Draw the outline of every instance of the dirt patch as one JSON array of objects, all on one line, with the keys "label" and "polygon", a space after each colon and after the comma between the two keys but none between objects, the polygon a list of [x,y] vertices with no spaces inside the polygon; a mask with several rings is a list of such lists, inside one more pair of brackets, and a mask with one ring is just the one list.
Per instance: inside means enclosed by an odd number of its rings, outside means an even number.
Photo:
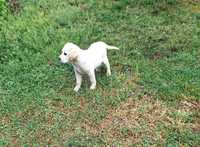
[{"label": "dirt patch", "polygon": [[137,100],[130,98],[115,109],[110,109],[106,118],[104,118],[99,124],[95,124],[87,119],[83,124],[82,128],[84,128],[88,134],[91,134],[95,136],[103,136],[108,144],[112,144],[115,140],[120,141],[121,146],[127,146],[135,144],[141,144],[145,139],[149,139],[151,143],[159,141],[160,143],[164,143],[166,139],[167,132],[158,129],[160,125],[166,128],[171,128],[175,127],[175,129],[179,130],[190,129],[196,132],[200,132],[199,127],[200,121],[196,119],[194,123],[185,121],[183,117],[176,117],[178,118],[172,116],[173,113],[185,112],[190,112],[190,113],[200,108],[198,103],[182,101],[178,107],[179,108],[170,107],[161,101],[154,98],[148,95],[144,95],[141,99]]},{"label": "dirt patch", "polygon": [[102,91],[102,95],[105,97],[114,96],[114,97],[118,95],[118,91],[117,90],[113,88],[114,89],[108,90],[104,91],[106,90]]},{"label": "dirt patch", "polygon": [[7,0],[8,6],[9,4],[10,10],[14,13],[19,13],[21,9],[21,6],[19,1],[17,0]]},{"label": "dirt patch", "polygon": [[2,125],[9,124],[11,120],[10,120],[9,116],[3,116],[2,118],[1,116],[0,122]]},{"label": "dirt patch", "polygon": [[49,110],[57,112],[61,112],[67,114],[68,114],[73,111],[75,110],[69,107],[66,107],[64,103],[65,102],[55,100],[51,100],[47,98],[46,99],[46,103],[48,107]]},{"label": "dirt patch", "polygon": [[98,124],[94,125],[93,123],[89,122],[85,122],[84,127],[88,133],[98,136],[105,136],[106,140],[110,145],[115,140],[121,140],[122,145],[128,146],[126,145],[136,144],[140,142],[145,138],[150,138],[155,141],[158,140],[163,140],[163,137],[161,133],[157,133],[155,130],[158,122],[163,121],[166,119],[167,107],[164,106],[161,102],[151,99],[151,97],[145,96],[142,99],[138,100],[129,99],[125,102],[123,103],[117,108],[113,110],[110,110],[109,115]]},{"label": "dirt patch", "polygon": [[[159,130],[160,124],[166,128],[171,128],[175,127],[176,130],[191,129],[193,132],[198,133],[200,132],[200,119],[195,119],[194,122],[186,122],[182,116],[180,117],[172,116],[173,113],[184,114],[186,113],[199,112],[200,108],[200,103],[195,101],[187,100],[183,99],[177,107],[172,107],[168,106],[162,101],[158,100],[151,96],[146,94],[142,97],[137,99],[133,99],[133,97],[128,98],[126,101],[121,103],[118,107],[113,108],[108,108],[108,114],[101,122],[97,123],[92,122],[89,118],[85,118],[85,120],[76,122],[71,120],[71,114],[73,117],[73,113],[78,111],[82,111],[87,107],[87,103],[84,97],[79,97],[80,101],[80,107],[77,107],[77,109],[71,109],[65,106],[63,102],[59,101],[47,101],[48,105],[48,112],[42,113],[34,113],[30,110],[34,110],[36,109],[31,109],[25,113],[27,114],[26,118],[23,113],[19,113],[18,117],[23,118],[25,122],[31,119],[40,119],[39,122],[41,123],[40,127],[33,131],[29,133],[27,142],[31,144],[32,141],[38,142],[42,145],[55,145],[62,146],[64,142],[75,135],[77,135],[76,128],[81,129],[87,135],[93,136],[97,138],[104,138],[106,143],[109,145],[113,144],[113,142],[117,141],[123,146],[127,146],[135,144],[142,144],[147,138],[152,144],[158,142],[162,144],[162,143],[166,142],[167,134],[163,129]],[[18,145],[22,142],[19,136],[11,138],[11,142],[16,145]],[[1,120],[1,122],[7,124],[11,120],[6,117]],[[55,128],[56,124],[58,121],[62,123],[62,128]],[[62,118],[55,116],[57,115],[53,113],[62,113]],[[59,134],[52,134],[53,129],[59,132]],[[109,95],[113,95],[114,89]],[[131,85],[134,81],[134,80],[130,82]]]},{"label": "dirt patch", "polygon": [[185,111],[191,111],[189,112],[194,111],[200,111],[200,102],[189,100],[184,100],[186,101],[182,101],[179,106],[179,109],[181,109]]},{"label": "dirt patch", "polygon": [[194,133],[200,133],[200,102],[199,102],[192,100],[186,100],[184,101],[183,101],[180,103],[177,111],[184,113],[196,114],[193,121],[189,127],[190,128],[191,128]]},{"label": "dirt patch", "polygon": [[184,7],[189,8],[192,12],[196,13],[200,13],[200,1],[198,0],[181,0],[180,3],[183,4]]}]

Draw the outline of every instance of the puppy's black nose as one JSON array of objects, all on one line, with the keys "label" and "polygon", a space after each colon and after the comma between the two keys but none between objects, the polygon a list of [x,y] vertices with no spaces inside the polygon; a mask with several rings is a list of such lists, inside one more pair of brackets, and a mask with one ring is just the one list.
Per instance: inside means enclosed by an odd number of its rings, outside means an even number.
[{"label": "puppy's black nose", "polygon": [[59,62],[61,59],[59,56],[58,58]]}]

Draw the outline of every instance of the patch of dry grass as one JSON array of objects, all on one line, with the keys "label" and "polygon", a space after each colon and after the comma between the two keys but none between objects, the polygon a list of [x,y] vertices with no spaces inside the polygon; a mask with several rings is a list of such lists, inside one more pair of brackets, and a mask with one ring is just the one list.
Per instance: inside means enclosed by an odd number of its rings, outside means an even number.
[{"label": "patch of dry grass", "polygon": [[199,13],[200,13],[200,4],[199,0],[183,0],[179,1],[182,2],[180,3],[184,5],[184,7],[189,8],[192,12]]},{"label": "patch of dry grass", "polygon": [[92,122],[87,119],[82,123],[76,126],[80,126],[86,130],[87,134],[91,134],[95,136],[103,136],[106,140],[107,144],[110,145],[117,140],[120,141],[121,146],[128,146],[134,144],[142,144],[144,140],[148,139],[152,144],[156,143],[162,144],[166,141],[167,135],[166,130],[159,130],[160,125],[164,127],[169,129],[173,128],[181,131],[187,129],[192,129],[198,131],[199,124],[199,120],[195,120],[195,123],[186,122],[184,116],[174,117],[170,114],[175,113],[187,113],[185,112],[191,113],[199,110],[199,104],[195,104],[192,102],[184,102],[186,101],[181,102],[177,109],[173,107],[170,107],[166,104],[161,101],[157,100],[150,96],[146,95],[141,98],[137,100],[130,98],[125,102],[124,102],[115,109],[110,109],[107,116],[103,119],[100,123],[96,124]]},{"label": "patch of dry grass", "polygon": [[[174,129],[180,132],[187,129],[191,130],[195,133],[200,133],[200,121],[199,117],[200,103],[195,101],[187,100],[183,100],[176,106],[169,106],[164,102],[149,95],[145,95],[137,99],[133,99],[133,97],[128,98],[125,102],[123,102],[116,107],[111,107],[108,109],[106,117],[99,122],[93,122],[90,118],[86,117],[83,121],[72,120],[76,113],[86,110],[89,105],[86,101],[84,97],[79,97],[80,105],[75,109],[71,109],[67,107],[61,101],[47,101],[48,105],[47,113],[43,112],[40,113],[31,108],[23,113],[17,114],[19,119],[22,123],[20,124],[28,124],[29,121],[33,121],[40,122],[37,128],[29,132],[22,142],[18,134],[19,129],[14,129],[10,142],[14,145],[21,145],[21,143],[30,143],[34,140],[42,145],[50,144],[60,146],[70,138],[77,135],[83,134],[96,137],[104,138],[107,145],[111,145],[116,142],[123,146],[142,144],[147,140],[150,145],[157,144],[164,145],[167,138],[167,129]],[[11,118],[5,117],[0,121],[4,126],[10,122]],[[187,118],[192,114],[196,114],[193,121],[188,121]],[[113,90],[109,94],[113,95]],[[2,131],[0,136],[4,135]]]}]

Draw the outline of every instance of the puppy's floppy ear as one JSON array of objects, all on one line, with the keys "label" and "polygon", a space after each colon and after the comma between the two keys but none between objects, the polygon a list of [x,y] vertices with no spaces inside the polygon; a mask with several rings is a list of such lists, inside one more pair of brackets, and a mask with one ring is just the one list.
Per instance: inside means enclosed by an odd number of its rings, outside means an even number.
[{"label": "puppy's floppy ear", "polygon": [[75,62],[77,60],[78,56],[78,51],[77,51],[74,49],[73,49],[68,53],[69,61],[71,62]]}]

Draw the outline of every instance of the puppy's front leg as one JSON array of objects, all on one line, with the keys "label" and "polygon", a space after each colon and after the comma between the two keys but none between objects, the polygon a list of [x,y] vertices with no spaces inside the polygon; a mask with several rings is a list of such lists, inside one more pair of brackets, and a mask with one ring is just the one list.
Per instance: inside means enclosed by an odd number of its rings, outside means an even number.
[{"label": "puppy's front leg", "polygon": [[96,87],[96,83],[95,72],[96,71],[92,70],[88,73],[90,80],[91,84],[90,89],[95,89]]},{"label": "puppy's front leg", "polygon": [[75,93],[76,92],[80,89],[82,81],[82,78],[81,74],[80,74],[75,70],[76,84],[76,85],[74,89]]}]

